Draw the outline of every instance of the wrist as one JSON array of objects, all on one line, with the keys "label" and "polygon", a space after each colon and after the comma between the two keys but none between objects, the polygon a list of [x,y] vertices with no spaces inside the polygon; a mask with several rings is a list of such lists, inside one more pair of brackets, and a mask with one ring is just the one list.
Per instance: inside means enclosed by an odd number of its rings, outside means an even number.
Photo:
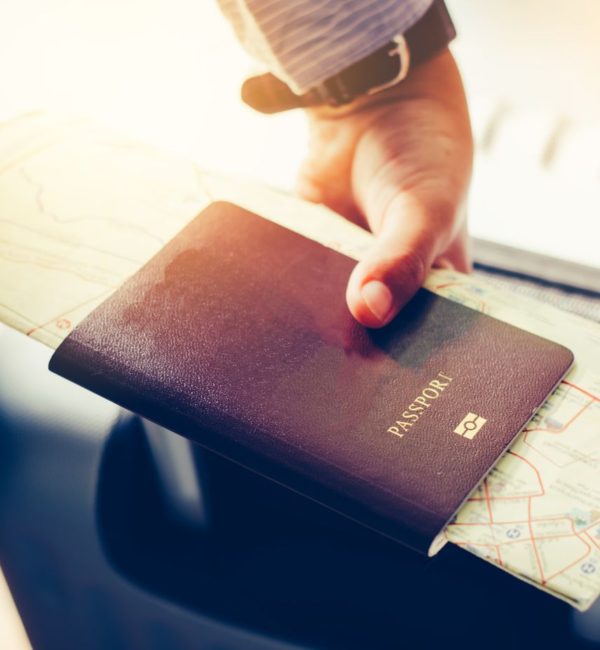
[{"label": "wrist", "polygon": [[434,0],[428,10],[405,31],[398,32],[388,42],[329,77],[310,87],[302,94],[297,94],[281,80],[270,74],[247,79],[242,88],[242,99],[256,110],[267,113],[274,113],[295,108],[324,106],[337,107],[371,102],[365,96],[378,95],[391,88],[403,85],[412,68],[417,69],[445,49],[456,34],[455,30],[443,0]]},{"label": "wrist", "polygon": [[339,106],[324,105],[303,108],[309,119],[328,119],[332,120],[386,106],[407,98],[427,97],[431,95],[437,82],[444,83],[443,76],[449,65],[455,67],[453,55],[447,46],[428,60],[413,68],[403,82],[375,93],[362,95],[356,98],[350,103]]}]

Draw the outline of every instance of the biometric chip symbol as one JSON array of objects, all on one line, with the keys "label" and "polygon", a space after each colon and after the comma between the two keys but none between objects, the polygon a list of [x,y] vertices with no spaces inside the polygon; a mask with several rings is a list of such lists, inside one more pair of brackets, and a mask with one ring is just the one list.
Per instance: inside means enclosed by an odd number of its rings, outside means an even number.
[{"label": "biometric chip symbol", "polygon": [[468,439],[473,439],[487,421],[488,420],[474,413],[469,412],[454,430],[454,432]]}]

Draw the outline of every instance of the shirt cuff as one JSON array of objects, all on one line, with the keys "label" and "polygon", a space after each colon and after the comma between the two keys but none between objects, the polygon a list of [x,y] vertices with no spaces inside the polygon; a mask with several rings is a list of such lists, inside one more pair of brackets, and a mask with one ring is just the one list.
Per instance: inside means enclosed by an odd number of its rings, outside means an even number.
[{"label": "shirt cuff", "polygon": [[223,11],[232,23],[239,39],[249,52],[265,63],[273,73],[284,81],[299,95],[372,53],[393,39],[396,35],[404,33],[421,18],[431,5],[432,0],[219,0]]}]

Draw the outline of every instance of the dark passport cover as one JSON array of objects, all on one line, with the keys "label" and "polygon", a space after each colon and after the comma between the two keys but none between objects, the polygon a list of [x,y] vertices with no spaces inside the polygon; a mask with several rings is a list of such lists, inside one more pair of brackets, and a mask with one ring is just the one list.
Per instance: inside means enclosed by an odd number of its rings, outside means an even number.
[{"label": "dark passport cover", "polygon": [[571,366],[573,356],[568,349],[421,289],[396,319],[382,330],[369,330],[354,322],[345,303],[345,285],[355,261],[232,204],[216,202],[203,212],[69,335],[50,360],[51,370],[210,449],[419,550],[432,554],[438,548],[435,538]]}]

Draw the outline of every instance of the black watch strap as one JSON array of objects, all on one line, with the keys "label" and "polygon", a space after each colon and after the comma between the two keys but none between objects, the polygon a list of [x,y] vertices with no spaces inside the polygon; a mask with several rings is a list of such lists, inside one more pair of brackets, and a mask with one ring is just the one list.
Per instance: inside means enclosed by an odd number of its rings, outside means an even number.
[{"label": "black watch strap", "polygon": [[287,85],[272,74],[266,74],[250,78],[242,85],[242,98],[245,103],[262,113],[274,113],[296,108],[323,105],[340,106],[351,102],[361,95],[372,94],[400,82],[408,73],[410,69],[429,59],[444,48],[457,34],[447,9],[443,0],[435,0],[422,17],[404,33],[371,54],[301,95],[295,94]]}]

